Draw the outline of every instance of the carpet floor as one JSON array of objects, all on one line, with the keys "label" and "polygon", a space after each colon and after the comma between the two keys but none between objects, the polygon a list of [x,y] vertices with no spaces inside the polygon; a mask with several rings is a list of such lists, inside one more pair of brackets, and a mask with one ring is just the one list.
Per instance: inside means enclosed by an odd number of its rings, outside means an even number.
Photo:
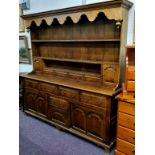
[{"label": "carpet floor", "polygon": [[25,115],[22,111],[19,111],[19,155],[114,155],[114,150],[109,153],[105,152],[102,148],[98,147],[94,144],[83,139],[66,132],[60,131],[56,129],[56,128],[37,119],[30,116]]}]

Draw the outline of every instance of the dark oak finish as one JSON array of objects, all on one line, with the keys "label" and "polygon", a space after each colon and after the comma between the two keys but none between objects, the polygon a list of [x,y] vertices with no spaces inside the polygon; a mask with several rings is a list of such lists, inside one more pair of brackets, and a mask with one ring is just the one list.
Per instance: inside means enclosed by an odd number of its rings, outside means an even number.
[{"label": "dark oak finish", "polygon": [[121,1],[118,1],[106,2],[97,4],[65,9],[32,15],[27,15],[23,16],[24,19],[31,32],[33,60],[33,71],[30,73],[24,76],[24,102],[26,106],[26,113],[39,118],[56,126],[59,128],[64,129],[77,135],[89,140],[106,149],[109,150],[114,146],[116,134],[116,122],[117,102],[114,97],[121,91],[121,70],[122,52],[124,49],[123,45],[124,45],[126,38],[127,13],[131,3],[125,0]]}]

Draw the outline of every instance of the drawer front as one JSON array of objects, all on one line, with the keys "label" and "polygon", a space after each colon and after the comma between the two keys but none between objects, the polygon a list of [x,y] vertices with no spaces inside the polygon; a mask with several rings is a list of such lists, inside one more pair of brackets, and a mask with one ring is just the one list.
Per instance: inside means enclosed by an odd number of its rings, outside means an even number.
[{"label": "drawer front", "polygon": [[135,105],[134,104],[121,101],[119,101],[118,111],[121,112],[126,113],[131,115],[135,115]]},{"label": "drawer front", "polygon": [[128,80],[132,80],[135,81],[135,67],[133,66],[129,66],[127,72],[127,78]]},{"label": "drawer front", "polygon": [[115,155],[127,155],[117,150],[115,150]]},{"label": "drawer front", "polygon": [[118,115],[118,125],[120,125],[126,127],[130,129],[133,129],[134,131],[135,127],[135,117],[130,115],[119,112]]},{"label": "drawer front", "polygon": [[53,107],[56,107],[67,111],[69,108],[70,107],[69,102],[68,102],[65,100],[53,97],[50,97],[49,105]]},{"label": "drawer front", "polygon": [[79,99],[79,92],[76,90],[68,88],[60,87],[59,86],[60,94],[61,95],[70,99],[78,101]]},{"label": "drawer front", "polygon": [[90,104],[105,108],[106,106],[106,97],[102,96],[96,95],[89,93],[82,92],[81,95],[81,102],[88,104]]},{"label": "drawer front", "polygon": [[135,81],[127,81],[127,91],[135,91]]},{"label": "drawer front", "polygon": [[43,91],[54,94],[58,94],[58,91],[56,86],[54,85],[44,83],[40,83],[40,90]]},{"label": "drawer front", "polygon": [[135,131],[132,130],[121,126],[118,126],[117,131],[117,137],[121,139],[131,143],[134,144],[135,144]]},{"label": "drawer front", "polygon": [[39,89],[39,82],[32,80],[25,80],[25,87],[27,87],[35,89]]},{"label": "drawer front", "polygon": [[49,120],[51,120],[57,123],[58,124],[62,124],[60,125],[68,126],[69,128],[70,124],[70,107],[68,102],[64,100],[52,97],[50,97],[50,100],[48,106],[48,113],[47,115]]},{"label": "drawer front", "polygon": [[56,122],[57,123],[62,125],[67,126],[69,127],[70,125],[70,117],[69,113],[59,110],[61,109],[56,108],[52,108],[51,112],[52,114],[51,113],[52,117],[52,121]]},{"label": "drawer front", "polygon": [[135,146],[132,144],[118,138],[116,144],[117,145],[116,148],[117,150],[128,155],[134,155],[135,153]]}]

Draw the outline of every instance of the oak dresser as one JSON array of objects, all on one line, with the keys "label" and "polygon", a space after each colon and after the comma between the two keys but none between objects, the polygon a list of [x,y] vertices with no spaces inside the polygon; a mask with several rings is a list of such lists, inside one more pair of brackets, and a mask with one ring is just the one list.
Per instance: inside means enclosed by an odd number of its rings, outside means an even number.
[{"label": "oak dresser", "polygon": [[121,92],[121,83],[124,77],[122,73],[124,72],[125,48],[127,32],[128,9],[132,6],[131,2],[124,0],[117,0],[113,1],[105,2],[57,10],[21,16],[24,18],[27,29],[31,31],[31,36],[33,63],[33,72],[23,76],[24,80],[24,97],[25,113],[34,116],[62,129],[84,138],[108,150],[109,150],[114,146],[116,137],[117,101],[114,97]]}]

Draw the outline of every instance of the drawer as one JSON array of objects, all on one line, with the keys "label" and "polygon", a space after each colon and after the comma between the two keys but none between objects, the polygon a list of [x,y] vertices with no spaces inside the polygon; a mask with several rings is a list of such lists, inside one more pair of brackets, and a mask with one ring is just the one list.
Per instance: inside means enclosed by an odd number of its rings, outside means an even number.
[{"label": "drawer", "polygon": [[52,109],[48,111],[48,116],[52,115],[51,116],[51,117],[48,118],[50,119],[58,124],[63,125],[69,127],[70,125],[70,121],[71,123],[70,118],[70,113],[68,112],[62,111],[61,109],[57,108],[53,107],[55,108],[52,108]]},{"label": "drawer", "polygon": [[135,144],[135,131],[132,130],[118,125],[117,130],[117,137],[121,139],[131,143],[134,144]]},{"label": "drawer", "polygon": [[115,155],[127,155],[117,150],[115,150]]},{"label": "drawer", "polygon": [[135,145],[132,144],[118,138],[116,144],[116,149],[119,151],[128,155],[134,155],[135,153]]},{"label": "drawer", "polygon": [[32,80],[25,80],[25,87],[27,87],[35,89],[39,89],[39,82]]},{"label": "drawer", "polygon": [[126,113],[131,115],[135,115],[135,105],[133,103],[129,103],[121,101],[119,101],[118,111],[121,112]]},{"label": "drawer", "polygon": [[58,124],[62,124],[60,125],[68,126],[69,128],[70,124],[70,106],[68,102],[62,99],[57,98],[53,97],[50,97],[50,100],[48,106],[48,119],[49,119],[57,123]]},{"label": "drawer", "polygon": [[44,83],[40,83],[40,90],[43,91],[54,94],[58,94],[58,91],[56,86],[54,85]]},{"label": "drawer", "polygon": [[118,115],[118,125],[120,125],[126,127],[130,129],[133,129],[134,131],[135,127],[135,117],[130,115],[119,112]]},{"label": "drawer", "polygon": [[53,97],[50,97],[49,104],[49,106],[56,107],[63,110],[67,111],[69,108],[70,107],[69,102],[68,102],[65,100]]},{"label": "drawer", "polygon": [[59,87],[60,92],[60,96],[61,95],[65,97],[70,98],[70,99],[78,101],[79,99],[79,91],[72,89],[69,88]]},{"label": "drawer", "polygon": [[87,93],[83,92],[81,94],[81,102],[88,104],[90,104],[105,108],[106,106],[106,97],[98,95],[95,95],[91,93]]},{"label": "drawer", "polygon": [[133,66],[129,66],[127,69],[127,78],[128,80],[132,80],[135,81],[135,67]]},{"label": "drawer", "polygon": [[127,91],[135,91],[135,81],[127,81]]}]

